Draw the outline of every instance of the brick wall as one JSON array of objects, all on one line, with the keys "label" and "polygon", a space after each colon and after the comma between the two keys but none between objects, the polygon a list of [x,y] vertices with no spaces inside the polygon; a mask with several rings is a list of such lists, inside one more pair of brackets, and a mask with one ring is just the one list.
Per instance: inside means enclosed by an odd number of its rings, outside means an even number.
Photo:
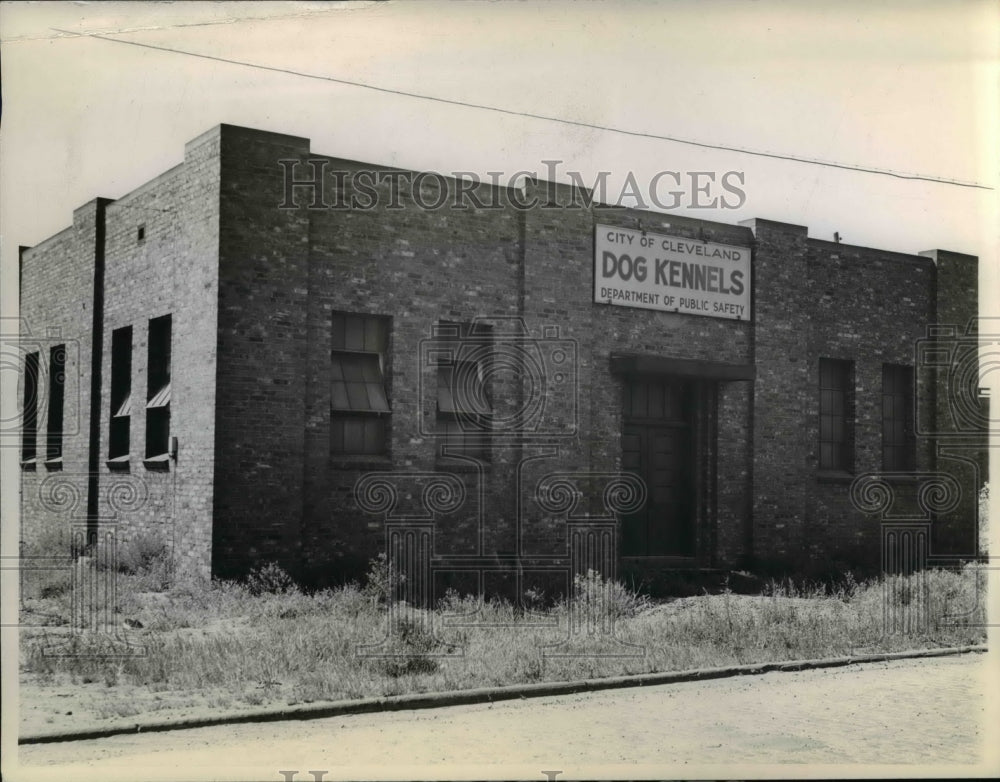
[{"label": "brick wall", "polygon": [[978,322],[978,259],[974,256],[941,250],[932,250],[921,254],[933,260],[937,270],[936,316],[937,337],[932,340],[936,348],[945,348],[952,354],[948,367],[918,366],[918,380],[933,389],[934,401],[924,408],[933,412],[933,421],[923,420],[923,424],[940,435],[936,445],[937,469],[959,481],[962,491],[958,505],[954,510],[940,515],[935,523],[933,540],[935,552],[943,555],[966,556],[977,551],[978,509],[978,492],[988,477],[988,431],[991,413],[988,400],[978,395],[979,384],[975,353],[978,344],[988,345],[996,339],[997,327],[995,320]]},{"label": "brick wall", "polygon": [[[41,345],[43,369],[37,464],[22,469],[22,526],[28,543],[53,527],[65,530],[70,520],[86,523],[105,538],[113,528],[120,546],[142,534],[165,543],[181,579],[209,577],[212,502],[218,198],[217,146],[208,134],[189,144],[185,162],[116,202],[99,199],[75,211],[73,226],[23,254],[21,310],[32,336],[21,347],[27,351]],[[146,363],[149,319],[166,314],[173,315],[171,432],[182,444],[178,462],[145,464]],[[112,332],[125,325],[133,328],[131,380],[132,406],[128,459],[108,467]],[[67,344],[64,443],[62,464],[45,465],[48,345]],[[74,494],[52,495],[57,478],[74,488]],[[145,239],[137,239],[140,225]]]},{"label": "brick wall", "polygon": [[[107,211],[103,383],[99,452],[103,486],[101,515],[120,522],[122,541],[142,533],[163,542],[171,553],[180,579],[210,577],[214,461],[216,321],[218,293],[219,147],[218,132],[209,132],[187,144],[183,163],[110,205]],[[177,460],[146,462],[146,402],[157,389],[147,388],[149,320],[171,314],[171,377],[170,434],[178,440]],[[130,446],[127,464],[108,465],[111,407],[112,335],[115,329],[132,326]],[[107,505],[116,484],[122,492],[141,491],[134,502],[126,495],[117,510]]]},{"label": "brick wall", "polygon": [[756,369],[753,397],[753,508],[752,547],[755,563],[760,564],[801,559],[805,553],[804,531],[807,499],[813,477],[807,463],[807,443],[803,430],[813,394],[807,350],[808,322],[812,302],[808,281],[806,228],[764,220],[752,220],[744,224],[752,228],[755,238],[753,298],[754,304],[754,358]]},{"label": "brick wall", "polygon": [[[540,229],[529,237],[526,261],[525,312],[529,321],[563,323],[563,330],[579,343],[581,416],[579,445],[565,453],[563,466],[568,469],[588,469],[598,472],[620,471],[623,397],[626,379],[609,371],[612,352],[630,352],[667,357],[739,364],[751,362],[751,323],[594,304],[592,279],[594,224],[636,228],[692,239],[747,246],[752,236],[745,228],[670,215],[656,215],[632,209],[597,207],[591,210],[577,210],[570,222],[563,211],[529,214],[529,225],[539,221]],[[734,564],[743,557],[742,542],[745,519],[741,498],[749,494],[748,443],[748,382],[720,382],[718,428],[722,434],[716,459],[717,502],[702,522],[701,565]],[[561,189],[558,201],[568,203],[571,199]],[[715,550],[713,537],[723,544]]]},{"label": "brick wall", "polygon": [[[416,206],[409,183],[401,183],[401,210],[389,209],[388,183],[379,188],[379,209],[311,212],[309,334],[303,565],[315,579],[334,580],[363,570],[368,559],[384,548],[383,516],[363,512],[354,500],[353,487],[362,476],[374,471],[394,472],[400,500],[396,516],[427,514],[419,494],[433,472],[452,471],[464,487],[466,501],[450,511],[437,514],[436,554],[475,555],[481,551],[511,551],[513,465],[509,453],[494,442],[488,463],[443,466],[438,459],[442,441],[435,435],[437,372],[424,345],[434,338],[434,327],[443,320],[469,324],[477,319],[501,330],[517,309],[516,280],[521,248],[517,215],[509,209],[486,210],[422,209]],[[390,316],[392,325],[387,360],[390,405],[388,454],[382,456],[348,458],[330,455],[330,375],[331,319],[333,311]],[[501,414],[513,401],[509,380],[501,373],[489,378],[496,412]],[[436,202],[440,186],[453,187],[454,182],[428,180],[417,184],[426,203]],[[330,159],[330,170],[359,170],[359,164]],[[347,189],[345,197],[358,195],[355,189]]]},{"label": "brick wall", "polygon": [[[812,305],[808,337],[808,387],[803,424],[808,476],[806,544],[810,559],[820,567],[838,567],[850,563],[874,567],[880,560],[880,520],[875,516],[865,517],[850,503],[849,484],[855,475],[882,471],[882,370],[884,364],[913,365],[916,342],[923,335],[929,312],[933,311],[936,273],[933,264],[921,257],[809,239],[808,265]],[[819,358],[839,358],[853,361],[855,375],[854,468],[851,475],[819,475]],[[896,482],[900,502],[893,513],[916,513],[912,483]],[[917,440],[916,470],[927,471],[934,464],[930,441]]]},{"label": "brick wall", "polygon": [[219,129],[220,187],[217,392],[216,402],[213,570],[224,575],[237,574],[249,564],[279,561],[293,569],[299,546],[299,526],[302,519],[307,342],[309,217],[305,211],[277,209],[282,197],[282,173],[276,161],[308,152],[307,140],[222,125]]},{"label": "brick wall", "polygon": [[[522,191],[479,187],[473,192],[495,208],[422,208],[461,185],[441,177],[388,179],[394,170],[311,154],[307,139],[222,125],[187,144],[183,163],[106,208],[99,420],[100,513],[119,522],[123,539],[143,531],[168,537],[182,576],[235,575],[272,560],[316,583],[357,576],[384,546],[385,514],[364,512],[353,492],[359,478],[382,471],[399,492],[394,515],[414,519],[428,511],[423,492],[435,475],[453,473],[465,492],[461,504],[431,513],[436,556],[520,557],[523,568],[568,554],[567,514],[546,510],[534,489],[553,473],[609,475],[620,471],[624,376],[612,371],[611,355],[620,353],[755,366],[755,379],[702,383],[705,415],[699,417],[699,566],[708,567],[816,565],[877,556],[877,523],[854,510],[847,497],[851,477],[818,474],[818,361],[822,356],[855,362],[855,474],[880,469],[882,363],[914,364],[914,347],[935,315],[963,323],[975,313],[976,259],[937,251],[934,260],[808,239],[806,228],[759,219],[738,225],[582,203],[567,187],[529,180]],[[752,248],[752,323],[593,304],[594,225],[598,223]],[[92,345],[101,201],[76,211],[73,226],[23,254],[22,312],[42,344],[77,343],[69,356],[63,472],[87,475]],[[493,361],[488,380],[497,419],[508,420],[522,409],[543,417],[493,437],[488,461],[443,463],[435,430],[437,370],[425,351],[439,321],[488,323],[493,329]],[[332,313],[372,314],[392,319],[386,366],[391,407],[385,455],[345,458],[330,453]],[[177,461],[145,464],[144,415],[149,319],[169,313],[173,318],[171,432],[180,441]],[[127,465],[108,466],[112,332],[124,325],[133,327],[131,449]],[[22,471],[25,536],[43,524],[37,489],[48,472],[40,465]],[[918,376],[918,409],[935,424],[946,416],[943,378]],[[975,484],[976,460],[934,453],[932,441],[920,440],[917,469],[930,470],[952,457],[966,487]],[[324,192],[314,205],[309,184],[287,191],[282,161],[297,161],[297,180],[325,167]],[[109,507],[107,492],[119,483],[138,486],[147,500],[125,510]],[[599,491],[589,488],[577,512],[604,513]],[[510,201],[535,199],[564,208],[517,209]],[[373,208],[332,208],[354,197],[378,202]],[[556,346],[576,357],[571,366],[553,364]],[[371,171],[366,187],[337,173]],[[46,415],[39,422],[39,449],[44,448]]]},{"label": "brick wall", "polygon": [[[40,372],[37,427],[37,459],[21,468],[21,539],[30,545],[45,541],[50,555],[68,554],[70,543],[70,523],[86,521],[90,491],[88,435],[90,430],[92,328],[94,315],[95,263],[98,220],[103,201],[96,199],[74,211],[72,225],[22,254],[20,309],[23,327],[18,359],[23,369],[25,354],[38,351]],[[48,429],[48,402],[53,384],[49,369],[51,348],[66,345],[62,461],[46,463],[46,446],[50,433]],[[18,399],[23,398],[23,376]]]}]

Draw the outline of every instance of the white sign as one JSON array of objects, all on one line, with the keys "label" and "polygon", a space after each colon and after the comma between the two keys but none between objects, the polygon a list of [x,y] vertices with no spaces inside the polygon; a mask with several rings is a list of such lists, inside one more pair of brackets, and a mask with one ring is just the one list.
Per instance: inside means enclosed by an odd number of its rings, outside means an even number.
[{"label": "white sign", "polygon": [[595,230],[594,299],[597,303],[740,320],[750,320],[750,248],[721,244],[597,224]]}]

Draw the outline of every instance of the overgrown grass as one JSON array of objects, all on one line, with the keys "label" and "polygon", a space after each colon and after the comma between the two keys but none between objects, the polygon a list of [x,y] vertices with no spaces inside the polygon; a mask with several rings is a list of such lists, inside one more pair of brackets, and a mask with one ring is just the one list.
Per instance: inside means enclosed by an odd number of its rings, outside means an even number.
[{"label": "overgrown grass", "polygon": [[[226,704],[292,703],[708,667],[723,665],[979,643],[985,641],[985,568],[970,565],[957,572],[936,570],[903,579],[857,583],[848,579],[835,589],[810,584],[771,583],[762,595],[715,594],[655,602],[592,573],[577,579],[573,598],[545,608],[479,600],[450,593],[432,612],[404,607],[391,612],[387,605],[395,581],[383,562],[375,565],[366,588],[353,585],[305,594],[276,567],[260,570],[245,584],[219,582],[203,587],[154,592],[129,591],[144,577],[122,573],[119,623],[129,618],[134,626],[122,635],[145,648],[145,654],[108,658],[109,640],[93,634],[73,634],[67,626],[29,627],[22,634],[22,669],[35,683],[62,680],[136,686],[177,694],[207,691],[224,692]],[[58,598],[33,598],[34,609],[68,620]],[[911,616],[909,625],[886,625],[886,617]],[[129,712],[127,705],[108,702],[106,714]],[[45,653],[61,644],[61,657]]]}]

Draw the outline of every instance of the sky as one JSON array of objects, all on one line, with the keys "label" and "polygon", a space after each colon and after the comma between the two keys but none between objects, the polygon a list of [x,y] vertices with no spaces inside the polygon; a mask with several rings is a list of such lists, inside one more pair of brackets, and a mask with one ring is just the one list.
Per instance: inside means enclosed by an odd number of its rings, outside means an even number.
[{"label": "sky", "polygon": [[[0,5],[4,113],[0,143],[3,260],[10,265],[20,245],[32,245],[71,223],[72,210],[97,196],[117,198],[182,160],[184,143],[222,121],[308,137],[319,153],[418,170],[545,173],[544,160],[560,160],[559,172],[578,171],[586,183],[608,170],[608,200],[615,203],[629,173],[643,186],[659,171],[741,172],[746,198],[740,209],[692,210],[687,197],[675,212],[728,222],[760,217],[807,225],[811,236],[907,252],[941,248],[979,255],[991,267],[997,257],[998,12],[994,4],[975,2],[840,3],[727,2],[611,2],[228,3],[7,3]],[[983,185],[978,189],[788,161],[614,132],[607,127],[708,144]],[[467,104],[473,108],[309,77],[334,78]],[[486,106],[552,118],[497,113]]]}]

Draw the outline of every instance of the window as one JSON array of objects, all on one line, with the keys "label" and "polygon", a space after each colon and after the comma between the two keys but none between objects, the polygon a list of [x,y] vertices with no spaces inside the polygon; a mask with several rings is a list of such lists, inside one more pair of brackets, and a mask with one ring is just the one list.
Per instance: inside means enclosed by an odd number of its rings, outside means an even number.
[{"label": "window", "polygon": [[442,350],[438,357],[436,422],[440,439],[439,446],[445,446],[451,453],[459,453],[483,460],[489,459],[488,437],[493,410],[486,383],[486,363],[491,351],[491,334],[479,323],[474,340],[469,338],[468,324],[441,323],[436,332],[444,345],[451,339],[453,347]]},{"label": "window", "polygon": [[[146,430],[145,459],[153,459],[166,460],[169,450],[171,386],[170,366],[171,362],[171,341],[172,319],[170,314],[149,321],[147,375]],[[130,413],[131,403],[127,409]]]},{"label": "window", "polygon": [[132,326],[115,329],[112,334],[111,353],[110,422],[108,459],[127,461],[130,451],[130,424],[132,403],[131,398],[132,340]]},{"label": "window", "polygon": [[22,418],[22,463],[34,462],[37,457],[37,428],[39,377],[39,352],[33,352],[25,355]]},{"label": "window", "polygon": [[335,313],[332,318],[331,365],[331,452],[337,454],[360,454],[375,455],[386,453],[386,428],[387,418],[391,411],[386,390],[385,373],[385,358],[388,347],[389,319],[384,317]]},{"label": "window", "polygon": [[915,469],[915,439],[913,421],[913,369],[909,366],[884,364],[882,378],[882,468],[887,471],[909,471]]},{"label": "window", "polygon": [[819,465],[821,470],[853,471],[854,434],[853,430],[854,408],[853,362],[821,358],[819,363],[820,377],[820,456]]},{"label": "window", "polygon": [[145,239],[145,235],[146,229],[144,223],[138,226],[136,235],[137,239],[137,243],[143,243]]},{"label": "window", "polygon": [[50,349],[49,372],[49,389],[48,404],[46,461],[54,462],[61,460],[63,453],[64,402],[66,371],[66,352],[65,345],[60,345]]}]

